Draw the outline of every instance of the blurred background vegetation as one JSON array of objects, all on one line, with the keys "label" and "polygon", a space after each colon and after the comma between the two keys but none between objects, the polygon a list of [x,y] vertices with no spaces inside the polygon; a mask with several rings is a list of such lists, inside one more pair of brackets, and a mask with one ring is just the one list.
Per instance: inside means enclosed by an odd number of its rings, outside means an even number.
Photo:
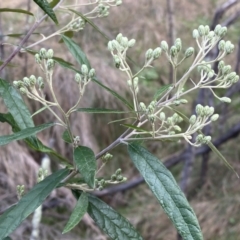
[{"label": "blurred background vegetation", "polygon": [[[240,67],[240,2],[232,0],[185,0],[179,1],[157,0],[123,0],[122,6],[110,8],[110,15],[105,18],[98,18],[91,20],[109,39],[113,39],[120,32],[125,36],[136,39],[137,43],[128,53],[133,71],[137,71],[144,63],[145,52],[150,48],[157,48],[164,39],[171,45],[178,36],[183,40],[183,50],[191,46],[197,47],[191,32],[201,24],[208,25],[212,28],[217,24],[228,25],[227,39],[233,42],[235,49],[234,53],[226,58],[226,62],[232,66],[239,75]],[[205,146],[193,149],[183,142],[149,142],[145,146],[168,166],[185,193],[196,213],[206,240],[240,240],[240,196],[239,179]],[[174,228],[128,158],[125,147],[118,147],[111,152],[115,157],[101,172],[101,176],[110,176],[117,168],[122,168],[123,175],[128,178],[128,183],[96,193],[130,220],[147,240],[171,240],[179,238]],[[218,93],[232,97],[232,103],[228,105],[216,101],[208,91],[193,92],[188,98],[189,103],[180,109],[189,116],[197,103],[214,106],[221,119],[203,131],[208,135],[212,135],[213,141],[237,172],[240,173],[240,150],[239,146],[240,120],[240,82],[228,90]],[[14,142],[0,149],[0,212],[4,211],[9,206],[17,201],[16,185],[24,184],[28,190],[36,183],[36,176],[39,166],[44,155],[32,152],[21,142]],[[75,201],[70,191],[60,189],[55,191],[45,202],[40,231],[40,239],[62,239],[66,240],[89,239],[108,239],[97,228],[88,216],[68,235],[62,235],[61,231],[66,223]],[[82,31],[74,33],[74,39],[87,55],[100,80],[105,84],[130,100],[125,75],[114,67],[111,55],[107,49],[107,40],[88,23]],[[124,128],[119,123],[107,124],[111,121],[126,117],[125,115],[89,115],[91,114],[73,114],[71,121],[75,135],[81,135],[82,144],[93,148],[96,153],[107,146],[123,132]],[[4,61],[34,23],[34,18],[23,14],[0,12],[0,42],[0,60]],[[154,64],[154,68],[144,72],[141,79],[140,100],[149,104],[157,89],[166,84],[171,83],[171,67],[162,55]],[[79,98],[74,79],[74,73],[57,66],[54,75],[54,87],[63,109],[68,109]],[[21,52],[11,62],[12,66],[6,67],[0,76],[11,82],[32,74],[41,75],[32,55]],[[91,82],[81,103],[81,107],[99,107],[119,109],[125,109],[119,101],[95,84]],[[57,26],[48,19],[39,26],[24,47],[27,47],[41,39],[40,33],[48,36],[67,23],[71,16],[57,10],[57,16],[61,25]],[[46,145],[53,147],[65,156],[71,158],[71,148],[61,140],[62,129],[56,128],[39,136]],[[56,36],[33,47],[37,52],[41,47],[52,48],[57,56],[76,64],[63,44],[59,42],[60,37]],[[21,8],[37,14],[37,7],[32,0],[9,0],[0,2],[0,8]],[[29,239],[32,227],[30,216],[12,235],[12,239]],[[33,117],[36,125],[55,120],[49,112],[45,111]],[[40,104],[25,99],[32,113],[41,108]],[[10,133],[12,128],[0,122],[1,135]],[[181,68],[178,73],[179,78],[191,64],[191,58]],[[86,6],[77,10],[83,14],[89,11],[90,7]],[[1,112],[7,112],[1,102],[0,108]],[[216,54],[215,50],[208,56],[212,59]],[[195,72],[192,79],[199,77]],[[76,1],[67,1],[63,2],[70,4]],[[52,169],[57,167],[55,162]]]}]

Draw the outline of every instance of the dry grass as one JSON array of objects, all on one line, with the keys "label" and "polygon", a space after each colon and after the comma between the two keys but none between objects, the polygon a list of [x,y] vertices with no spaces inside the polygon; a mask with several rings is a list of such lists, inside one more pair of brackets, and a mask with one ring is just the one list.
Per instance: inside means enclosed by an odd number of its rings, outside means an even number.
[{"label": "dry grass", "polygon": [[[219,239],[228,239],[232,236],[239,236],[240,219],[237,213],[240,212],[238,182],[234,175],[226,170],[224,165],[212,157],[210,162],[208,179],[205,185],[194,196],[191,203],[199,219],[206,240]],[[112,9],[109,17],[95,20],[94,23],[102,29],[112,39],[120,32],[129,37],[137,40],[136,47],[128,53],[137,65],[131,64],[136,71],[143,62],[145,51],[158,46],[161,40],[167,39],[166,1],[141,0],[135,1],[125,0],[123,6]],[[176,239],[176,232],[149,190],[144,185],[123,194],[119,193],[110,200],[111,204],[118,208],[138,229],[147,240],[169,240]],[[25,184],[29,189],[35,182],[37,169],[41,159],[41,155],[33,155],[24,146],[17,143],[13,143],[0,149],[0,188],[1,210],[16,201],[15,189],[17,184]],[[86,53],[102,82],[122,95],[128,96],[125,75],[114,69],[110,53],[106,50],[107,41],[90,26],[88,24],[84,31],[76,34],[75,40]],[[75,114],[71,120],[73,130],[75,135],[81,135],[82,144],[93,148],[95,152],[111,143],[123,129],[116,125],[107,125],[108,121],[113,120],[115,116],[94,118],[90,115],[82,114]],[[184,40],[184,49],[190,42],[191,30],[202,23],[210,23],[216,6],[224,1],[211,1],[201,0],[190,1],[176,1],[176,35]],[[61,209],[53,210],[45,213],[41,229],[42,239],[96,239],[99,234],[92,223],[87,219],[79,226],[73,234],[63,238],[60,231],[66,222],[70,212]],[[68,109],[77,99],[78,95],[73,79],[75,74],[65,69],[57,68],[54,75],[56,92],[60,102],[64,109]],[[110,94],[101,90],[98,86],[90,84],[80,106],[89,107],[124,108],[119,102],[114,100]],[[153,83],[151,75],[147,80],[143,80],[142,88],[142,97],[146,102],[150,101],[153,91],[163,83],[168,83],[168,65],[162,61],[155,64],[156,68],[156,81]],[[10,80],[21,79],[26,74],[40,75],[41,73],[37,67],[32,56],[28,56],[28,65],[25,69],[25,54],[20,54],[12,62],[20,67],[5,71],[5,77]],[[12,32],[24,32],[30,27],[31,23],[25,24],[26,20],[25,15],[8,13],[1,16],[3,22],[2,29],[5,34]],[[101,173],[109,175],[119,167],[123,168],[125,176],[132,178],[137,172],[128,161],[123,149],[115,149],[115,160]],[[71,157],[71,150],[61,139],[62,129],[56,128],[51,131],[46,131],[39,137],[47,144],[54,140],[53,147],[66,156]],[[67,61],[74,62],[71,56],[66,53],[66,49],[62,44],[58,44],[59,37],[56,37],[35,47],[37,51],[40,47],[53,48],[57,56],[62,57]],[[160,146],[155,144],[149,147],[162,158],[178,150],[175,144]],[[237,149],[237,143],[229,143],[229,146],[223,149],[226,156],[235,167],[239,170],[239,150],[228,152],[224,149]],[[31,221],[27,221],[13,234],[13,239],[26,239],[31,229]],[[33,118],[36,124],[55,120],[49,112],[45,111]],[[26,1],[18,1],[10,0],[1,2],[1,7],[13,7],[26,8]],[[54,31],[55,27],[48,22],[44,22],[39,29],[47,35]],[[198,180],[199,164],[196,164],[195,170],[190,189],[194,188]],[[239,37],[234,26],[229,29],[229,36],[233,35],[233,40],[236,44]],[[6,134],[11,132],[10,128],[1,123],[0,128],[1,134]],[[41,107],[37,104],[28,102],[32,113]],[[5,52],[5,57],[12,51],[12,47],[6,45]],[[36,41],[40,36],[32,36],[28,44]],[[228,16],[239,9],[239,3],[233,10],[229,11]],[[13,39],[5,39],[17,44],[19,40]],[[59,14],[58,18],[63,22],[67,20]],[[73,199],[69,198],[68,203],[72,204]],[[233,122],[240,121],[237,116]],[[0,110],[5,111],[0,104]],[[233,56],[229,61],[235,60]]]}]

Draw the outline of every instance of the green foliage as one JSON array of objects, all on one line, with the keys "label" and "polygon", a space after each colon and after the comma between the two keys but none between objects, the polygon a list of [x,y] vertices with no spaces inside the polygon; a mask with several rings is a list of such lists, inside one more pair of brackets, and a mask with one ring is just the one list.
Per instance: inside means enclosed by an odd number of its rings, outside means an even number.
[{"label": "green foliage", "polygon": [[76,205],[75,208],[74,208],[69,220],[65,227],[64,226],[63,234],[68,232],[74,228],[81,220],[84,215],[87,211],[88,207],[88,195],[86,193],[82,193],[78,200]]},{"label": "green foliage", "polygon": [[186,198],[176,182],[170,171],[162,164],[160,160],[150,153],[144,148],[139,145],[135,144],[128,144],[128,151],[131,159],[145,180],[151,190],[155,196],[158,200],[163,209],[171,220],[177,229],[179,233],[184,239],[189,240],[199,240],[203,239],[201,232],[201,230],[196,217]]},{"label": "green foliage", "polygon": [[[0,122],[7,122],[12,128],[13,134],[5,136],[0,136],[0,145],[4,145],[16,140],[24,140],[30,148],[53,156],[66,167],[45,178],[46,170],[40,168],[38,177],[39,183],[32,188],[27,194],[23,196],[24,186],[18,187],[19,202],[0,215],[0,239],[6,238],[25,219],[40,206],[48,195],[57,187],[65,187],[71,189],[78,201],[62,233],[70,232],[81,220],[87,211],[99,227],[112,239],[143,239],[131,223],[103,201],[94,196],[95,191],[103,190],[108,184],[118,184],[127,180],[120,168],[102,178],[97,175],[113,157],[109,151],[121,144],[128,145],[128,152],[132,161],[166,213],[184,240],[202,240],[203,236],[195,214],[171,173],[160,160],[137,143],[149,140],[162,141],[183,139],[189,144],[196,147],[206,144],[222,159],[232,168],[211,142],[211,136],[203,136],[201,129],[220,118],[218,114],[214,114],[215,109],[211,106],[203,106],[199,104],[195,107],[196,113],[188,117],[174,107],[189,103],[184,96],[195,90],[203,88],[209,89],[220,102],[230,103],[231,99],[227,97],[219,97],[215,89],[229,88],[239,80],[239,76],[231,70],[231,66],[225,65],[223,58],[234,51],[233,43],[222,39],[227,31],[226,27],[218,26],[211,32],[209,26],[200,25],[192,34],[199,49],[189,47],[183,52],[182,41],[179,37],[172,46],[168,46],[167,41],[162,41],[160,45],[154,49],[150,48],[146,51],[143,66],[135,73],[129,63],[128,50],[134,47],[136,40],[127,38],[120,33],[112,40],[108,42],[108,49],[113,58],[114,68],[126,74],[126,85],[131,95],[131,103],[124,97],[99,81],[86,55],[76,42],[71,39],[76,31],[81,31],[87,22],[105,38],[110,39],[88,18],[103,17],[108,16],[110,7],[121,5],[122,0],[116,0],[108,4],[104,1],[88,4],[96,6],[87,14],[83,14],[67,7],[60,10],[71,15],[71,21],[49,37],[59,35],[70,53],[81,67],[75,68],[73,64],[61,58],[54,56],[54,50],[42,48],[37,52],[30,49],[25,49],[29,54],[34,54],[36,63],[43,72],[44,77],[36,77],[32,75],[19,80],[13,81],[13,86],[5,80],[0,79],[0,95],[9,113],[0,113]],[[132,123],[126,123],[120,124],[127,129],[112,143],[96,155],[89,147],[83,146],[80,137],[73,134],[70,116],[76,112],[99,114],[131,114],[128,118],[112,121],[114,122],[133,119]],[[163,86],[157,90],[150,103],[140,102],[142,95],[140,85],[142,74],[146,69],[150,69],[162,54],[173,67],[173,83]],[[59,104],[53,84],[54,78],[54,72],[57,64],[74,72],[75,76],[75,85],[79,95],[75,104],[67,111]],[[121,111],[117,109],[97,108],[78,108],[88,84],[94,82],[123,103],[130,111]],[[73,158],[68,160],[44,144],[34,135],[56,124],[63,129],[62,139],[68,144],[73,153]],[[59,0],[54,0],[50,3],[45,0],[33,0],[55,23],[59,23],[52,8],[62,4]],[[56,117],[56,123],[43,124],[35,127],[32,116],[40,113],[44,110],[48,110]],[[33,101],[40,102],[44,106],[31,115],[22,98],[20,92]],[[185,60],[193,57],[191,65],[181,77],[177,79],[177,70]],[[219,55],[214,60],[206,61],[208,53],[218,44]],[[11,12],[24,13],[29,15],[33,14],[24,10],[14,9],[0,9],[0,12]],[[45,87],[49,88],[51,99],[46,99],[44,92]],[[195,69],[199,71],[199,79],[190,78]],[[218,62],[218,72],[211,68],[213,62]],[[191,79],[192,88],[185,90],[186,83]],[[180,123],[184,120],[188,128],[182,130]],[[32,47],[49,38],[45,38],[31,45]],[[101,158],[101,163],[98,167],[96,160]],[[195,141],[194,134],[198,134]]]},{"label": "green foliage", "polygon": [[36,185],[25,195],[21,199],[8,213],[0,216],[0,239],[6,237],[21,224],[21,222],[33,212],[37,207],[41,205],[46,198],[59,183],[66,177],[68,173],[68,169],[62,169],[52,174]]},{"label": "green foliage", "polygon": [[89,187],[94,188],[95,184],[95,176],[97,165],[96,166],[96,161],[94,153],[90,148],[82,146],[79,146],[74,149],[74,161],[79,171],[82,175],[84,179],[89,186]]},{"label": "green foliage", "polygon": [[[58,21],[56,16],[52,8],[48,2],[47,0],[34,0],[34,2],[49,16],[57,25],[58,23]],[[58,3],[55,3],[53,0],[52,5],[53,6]]]},{"label": "green foliage", "polygon": [[127,220],[108,205],[102,201],[98,198],[90,195],[89,198],[89,202],[88,211],[89,215],[93,218],[97,225],[107,234],[108,234],[111,239],[122,239],[129,240],[131,239],[142,240],[142,238],[139,234]]}]

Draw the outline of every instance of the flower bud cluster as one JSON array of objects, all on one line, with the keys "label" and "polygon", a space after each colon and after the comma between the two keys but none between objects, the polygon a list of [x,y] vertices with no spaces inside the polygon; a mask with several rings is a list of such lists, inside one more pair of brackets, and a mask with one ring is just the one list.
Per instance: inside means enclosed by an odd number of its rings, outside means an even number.
[{"label": "flower bud cluster", "polygon": [[155,48],[154,50],[152,49],[151,48],[146,51],[145,56],[145,60],[146,62],[158,59],[160,56],[162,52],[162,49],[159,47]]},{"label": "flower bud cluster", "polygon": [[205,106],[205,107],[200,104],[198,104],[195,109],[196,115],[192,115],[189,120],[190,125],[190,129],[193,130],[193,129],[197,130],[201,129],[207,124],[214,121],[218,120],[219,116],[218,114],[214,114],[214,109],[213,107]]},{"label": "flower bud cluster", "polygon": [[44,179],[47,175],[48,173],[47,169],[40,168],[38,174],[37,181],[38,183]]},{"label": "flower bud cluster", "polygon": [[[177,132],[181,132],[182,130],[180,126],[176,124],[181,122],[184,120],[176,113],[174,113],[172,117],[168,117],[165,122],[166,128],[167,126],[168,133],[169,135],[173,135]],[[165,119],[165,115],[162,111],[160,114],[160,119]]]},{"label": "flower bud cluster", "polygon": [[220,77],[217,79],[220,83],[217,85],[223,87],[227,88],[231,86],[233,85],[231,84],[237,83],[239,80],[239,75],[236,74],[236,72],[231,72],[231,66],[229,65],[225,65],[224,61],[220,61],[218,65],[218,70]]},{"label": "flower bud cluster", "polygon": [[102,180],[95,179],[95,185],[97,189],[101,191],[102,190],[103,190],[106,185],[109,184],[115,184],[124,182],[128,179],[127,178],[122,176],[122,171],[120,168],[116,170],[114,174],[112,174],[110,180],[100,179]]},{"label": "flower bud cluster", "polygon": [[112,159],[113,155],[109,154],[111,153],[107,153],[101,158],[103,163],[107,163],[108,161]]},{"label": "flower bud cluster", "polygon": [[41,48],[39,52],[36,54],[35,55],[35,60],[39,65],[43,59],[47,60],[47,61],[51,59],[52,60],[54,53],[55,52],[51,49],[46,50],[45,48]]},{"label": "flower bud cluster", "polygon": [[220,52],[226,52],[224,53],[228,54],[232,53],[234,49],[234,45],[229,41],[227,41],[221,40],[218,44],[218,48]]},{"label": "flower bud cluster", "polygon": [[122,62],[121,58],[124,58],[124,60],[126,56],[122,53],[126,53],[127,49],[133,47],[135,44],[135,39],[128,40],[128,38],[123,36],[120,32],[114,40],[108,42],[108,50],[112,53],[114,61],[116,68],[120,68],[122,64]]},{"label": "flower bud cluster", "polygon": [[98,17],[105,17],[109,15],[109,8],[111,7],[102,3],[99,3],[97,11],[98,13]]},{"label": "flower bud cluster", "polygon": [[205,136],[201,134],[199,134],[196,138],[196,143],[194,143],[199,145],[203,144],[207,144],[211,142],[211,136]]},{"label": "flower bud cluster", "polygon": [[23,185],[17,185],[17,196],[20,201],[21,198],[24,194],[25,190],[25,186]]},{"label": "flower bud cluster", "polygon": [[122,170],[120,168],[116,170],[114,174],[112,174],[111,179],[112,182],[117,182],[115,181],[120,182],[126,181],[126,178],[121,175],[122,174]]},{"label": "flower bud cluster", "polygon": [[88,83],[94,78],[96,74],[95,73],[95,69],[91,68],[90,71],[87,66],[88,65],[82,64],[81,69],[81,75],[80,73],[76,73],[75,77],[75,81],[79,84],[84,83],[82,84],[86,84]]},{"label": "flower bud cluster", "polygon": [[35,89],[36,83],[38,87],[41,91],[44,87],[44,83],[42,77],[38,77],[37,79],[34,75],[32,75],[28,78],[29,77],[24,77],[23,80],[17,80],[13,81],[13,86],[19,90],[21,94],[26,95],[30,92],[33,92]]},{"label": "flower bud cluster", "polygon": [[85,20],[80,17],[81,18],[75,19],[77,20],[73,22],[70,26],[70,30],[74,31],[78,31],[83,30],[86,24],[86,20]]}]

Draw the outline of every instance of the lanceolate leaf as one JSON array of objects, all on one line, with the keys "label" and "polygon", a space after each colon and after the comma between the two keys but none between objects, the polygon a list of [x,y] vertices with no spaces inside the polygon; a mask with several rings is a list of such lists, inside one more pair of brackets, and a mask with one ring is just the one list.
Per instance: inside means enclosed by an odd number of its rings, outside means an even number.
[{"label": "lanceolate leaf", "polygon": [[114,91],[106,86],[96,79],[95,78],[91,80],[96,83],[103,88],[113,95],[115,97],[121,101],[123,103],[131,110],[133,110],[134,109],[132,105],[124,98]]},{"label": "lanceolate leaf", "polygon": [[20,129],[24,129],[30,127],[34,127],[34,124],[32,120],[31,115],[22,98],[18,91],[6,81],[0,78],[0,95],[3,99],[6,106],[16,122]]},{"label": "lanceolate leaf", "polygon": [[22,221],[28,217],[37,207],[39,207],[46,198],[51,192],[67,175],[69,171],[68,169],[62,169],[58,171],[49,176],[39,183],[32,188],[27,194],[23,196],[16,206],[11,209],[8,213],[7,215],[1,216],[0,217],[0,239],[2,239],[7,236],[20,225]]},{"label": "lanceolate leaf", "polygon": [[155,93],[154,98],[156,100],[163,94],[166,92],[168,92],[166,91],[170,89],[169,88],[173,85],[169,84],[163,86]]},{"label": "lanceolate leaf", "polygon": [[62,38],[65,44],[70,52],[79,64],[80,65],[85,64],[90,70],[91,66],[90,63],[85,54],[81,49],[78,44],[76,44],[73,40],[66,36],[62,35]]},{"label": "lanceolate leaf", "polygon": [[95,174],[97,166],[96,161],[96,159],[94,153],[90,148],[83,146],[78,146],[78,147],[74,149],[74,161],[77,167],[87,184],[92,188],[94,188],[95,184]]},{"label": "lanceolate leaf", "polygon": [[130,128],[141,132],[146,132],[150,134],[152,134],[150,132],[146,130],[139,127],[133,126],[135,125],[127,124],[121,124],[122,126]]},{"label": "lanceolate leaf", "polygon": [[7,144],[13,141],[18,140],[24,139],[34,135],[54,125],[54,123],[51,123],[47,124],[43,124],[36,127],[32,127],[30,128],[24,129],[20,131],[10,135],[0,136],[0,146],[6,145]]},{"label": "lanceolate leaf", "polygon": [[[59,162],[59,161],[63,164],[69,167],[73,167],[68,163],[68,160],[63,157],[52,149],[44,145],[39,139],[34,136],[35,137],[30,137],[23,140],[28,144],[28,146],[31,148],[37,151],[50,154],[53,158],[55,160]],[[0,113],[0,122],[5,122],[9,123],[12,127],[13,132],[19,132],[20,130],[20,128],[18,126],[10,113],[5,113],[7,114]]]},{"label": "lanceolate leaf", "polygon": [[130,223],[130,222],[105,203],[98,198],[91,195],[90,194],[88,199],[89,201],[88,212],[89,214],[100,228],[107,234],[108,234],[111,239],[132,240],[141,240],[143,239]]},{"label": "lanceolate leaf", "polygon": [[76,111],[81,112],[89,113],[93,113],[102,114],[106,113],[110,114],[108,113],[120,114],[124,113],[128,113],[130,112],[115,110],[116,109],[111,109],[95,108],[80,108],[76,109]]},{"label": "lanceolate leaf", "polygon": [[185,196],[179,187],[171,173],[160,161],[160,160],[146,150],[146,149],[139,145],[135,144],[128,144],[128,150],[130,157],[137,168],[145,180],[151,190],[159,202],[165,212],[171,220],[184,240],[201,240],[203,239],[200,227],[198,221],[194,212],[190,206]]},{"label": "lanceolate leaf", "polygon": [[72,213],[68,222],[64,228],[63,232],[62,232],[63,234],[68,232],[74,228],[81,220],[84,215],[87,211],[88,207],[88,196],[87,194],[83,192],[78,200],[76,205]]},{"label": "lanceolate leaf", "polygon": [[72,143],[71,137],[70,136],[68,130],[65,130],[62,135],[62,139],[67,143]]},{"label": "lanceolate leaf", "polygon": [[29,15],[32,15],[33,17],[33,13],[30,12],[22,9],[18,9],[4,8],[0,8],[0,12],[14,12],[21,13]]},{"label": "lanceolate leaf", "polygon": [[53,10],[50,6],[50,5],[47,0],[34,0],[34,2],[49,16],[57,25],[58,23],[58,22],[55,14]]}]

